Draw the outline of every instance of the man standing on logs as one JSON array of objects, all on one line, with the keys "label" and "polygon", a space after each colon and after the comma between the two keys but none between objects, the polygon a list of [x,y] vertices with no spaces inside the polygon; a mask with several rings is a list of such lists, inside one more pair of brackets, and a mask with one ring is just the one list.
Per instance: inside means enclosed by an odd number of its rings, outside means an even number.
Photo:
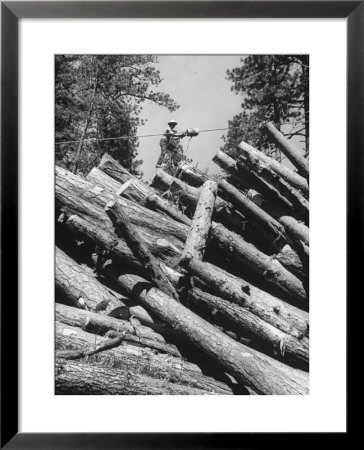
[{"label": "man standing on logs", "polygon": [[169,155],[169,160],[170,158],[172,164],[178,164],[178,157],[182,158],[182,151],[180,145],[180,140],[185,137],[188,133],[179,133],[175,128],[178,123],[174,120],[170,120],[168,123],[168,127],[165,132],[163,137],[160,141],[161,153],[157,162],[156,168],[160,168],[164,164],[166,164],[167,155]]}]

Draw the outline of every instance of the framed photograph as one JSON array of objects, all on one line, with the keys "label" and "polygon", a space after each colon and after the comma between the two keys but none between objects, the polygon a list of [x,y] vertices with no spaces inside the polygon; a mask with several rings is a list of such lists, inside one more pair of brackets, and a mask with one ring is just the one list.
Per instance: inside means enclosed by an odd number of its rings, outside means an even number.
[{"label": "framed photograph", "polygon": [[360,275],[354,256],[362,251],[363,89],[363,31],[364,7],[361,1],[223,2],[216,1],[8,2],[1,3],[1,104],[1,210],[1,447],[8,448],[238,448],[260,444],[277,435],[308,440],[312,433],[336,433],[347,437],[347,301]]}]

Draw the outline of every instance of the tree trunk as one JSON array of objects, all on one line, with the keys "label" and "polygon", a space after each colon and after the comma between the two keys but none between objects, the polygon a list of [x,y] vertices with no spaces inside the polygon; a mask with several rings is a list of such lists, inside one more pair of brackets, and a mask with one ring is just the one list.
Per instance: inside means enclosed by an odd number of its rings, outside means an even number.
[{"label": "tree trunk", "polygon": [[[103,187],[94,185],[61,169],[57,168],[56,175],[56,204],[59,210],[72,220],[74,214],[78,216],[77,225],[87,225],[87,230],[83,230],[95,240],[97,235],[103,242],[108,244],[108,250],[117,251],[119,246],[125,254],[126,241],[118,242],[118,237],[115,233],[113,225],[104,210],[106,203],[115,198]],[[118,202],[127,212],[129,219],[143,239],[147,242],[150,250],[155,255],[159,255],[165,262],[171,262],[171,249],[166,249],[159,245],[159,241],[167,239],[173,246],[182,251],[187,233],[187,226],[171,220],[166,216],[152,211],[124,198],[118,198]],[[133,265],[139,265],[133,254],[129,252]]]},{"label": "tree trunk", "polygon": [[89,104],[89,108],[86,115],[85,123],[82,134],[81,139],[79,142],[77,150],[74,161],[72,173],[76,173],[77,171],[78,164],[82,150],[84,141],[85,140],[88,129],[90,123],[91,117],[94,107],[94,103],[96,92],[98,80],[98,70],[96,70],[96,74],[95,77],[93,90],[91,99]]},{"label": "tree trunk", "polygon": [[191,220],[171,204],[169,204],[159,196],[154,194],[147,197],[146,202],[147,207],[158,212],[165,214],[170,217],[174,220],[181,223],[185,224],[190,227]]},{"label": "tree trunk", "polygon": [[253,339],[253,344],[263,348],[264,352],[289,364],[303,368],[308,369],[309,354],[308,339],[305,337],[300,340],[288,334],[284,333],[280,330],[264,321],[257,316],[246,309],[228,301],[205,292],[198,288],[192,288],[188,293],[188,307],[195,306],[198,310],[202,307],[208,311],[210,317],[214,317],[217,322],[224,326],[226,323],[232,331],[248,336]]},{"label": "tree trunk", "polygon": [[[97,185],[103,188],[111,194],[119,196],[118,193],[122,185],[118,182],[96,167],[94,167],[89,173],[86,177],[86,180],[93,184],[93,185]],[[129,182],[131,181],[133,180],[129,180]]]},{"label": "tree trunk", "polygon": [[202,351],[209,357],[240,382],[249,386],[256,392],[260,394],[308,394],[308,375],[300,370],[292,368],[263,354],[238,343],[198,316],[157,289],[153,287],[143,279],[134,275],[122,275],[116,278],[120,286],[127,292],[135,296],[142,302],[144,306],[155,314],[163,321],[175,329],[186,340]]},{"label": "tree trunk", "polygon": [[[251,221],[247,221],[246,218],[229,203],[217,196],[213,217],[216,221],[226,225],[228,229],[237,232],[249,242],[253,242],[261,251],[268,253],[273,250],[272,243],[267,241],[263,238],[261,231],[257,232],[256,227]],[[160,190],[169,191],[175,193],[179,200],[187,209],[189,217],[193,216],[194,211],[198,200],[198,189],[191,186],[178,179],[172,177],[163,171],[159,170],[153,180],[153,186]]]},{"label": "tree trunk", "polygon": [[[125,370],[129,375],[130,380],[137,379],[137,375],[146,375],[152,387],[155,380],[163,380],[174,385],[182,385],[183,388],[192,388],[222,394],[227,394],[231,393],[231,389],[225,384],[212,378],[203,375],[200,368],[194,364],[168,354],[161,354],[147,348],[129,344],[125,341],[119,346],[102,352],[97,355],[91,357],[87,360],[93,364],[94,368],[105,366],[111,366],[111,370],[117,373],[118,369]],[[109,338],[102,337],[85,332],[79,328],[72,327],[56,322],[56,351],[84,349],[92,349]],[[123,377],[119,379],[120,386],[124,386],[125,381]],[[79,373],[79,382],[82,383],[84,378],[83,374]],[[69,364],[63,360],[58,359],[58,363]],[[136,389],[134,394],[142,394],[143,392]],[[91,394],[85,387],[84,393]],[[96,373],[93,371],[93,378],[97,378]],[[77,386],[77,381],[75,380],[74,386]]]},{"label": "tree trunk", "polygon": [[[225,180],[219,182],[219,191],[221,195],[226,194],[227,198],[238,210],[242,212],[248,221],[245,225],[245,233],[240,233],[250,241],[250,240],[261,249],[261,237],[263,236],[267,244],[273,249],[277,251],[276,256],[277,260],[292,273],[300,279],[307,279],[307,274],[299,255],[286,242],[296,243],[297,238],[292,232],[296,225],[300,228],[299,222],[295,219],[282,216],[282,223],[275,219],[263,209],[261,207],[261,202],[257,202],[257,195],[263,203],[264,197],[255,191],[255,197],[253,201]],[[163,212],[175,220],[190,225],[190,219],[166,201],[155,195],[150,201],[147,206],[155,210]],[[181,166],[180,179],[187,181],[193,179],[196,186],[201,186],[206,178],[188,165],[185,164]],[[247,233],[247,223],[255,230],[254,236],[252,233]],[[290,224],[286,234],[284,224]],[[302,243],[299,249],[301,256],[301,251]],[[186,179],[184,174],[189,174]]]},{"label": "tree trunk", "polygon": [[254,203],[236,188],[223,179],[219,184],[229,197],[229,199],[234,206],[244,214],[247,219],[258,225],[259,229],[263,234],[267,241],[273,242],[274,247],[279,250],[289,241],[286,234],[283,226],[277,221]]},{"label": "tree trunk", "polygon": [[[56,395],[199,395],[230,394],[232,393],[227,391],[221,392],[216,392],[213,385],[210,390],[189,386],[187,381],[183,384],[163,378],[159,379],[148,376],[140,372],[138,368],[133,369],[121,366],[117,368],[82,362],[58,360],[55,367],[55,391]],[[164,375],[168,377],[168,372]]]},{"label": "tree trunk", "polygon": [[189,164],[183,163],[180,166],[176,175],[177,177],[178,178],[192,186],[198,188],[205,182],[211,179],[209,176],[199,171],[195,168],[191,167]]},{"label": "tree trunk", "polygon": [[233,258],[252,270],[263,280],[283,293],[288,294],[287,298],[292,303],[302,308],[308,309],[308,302],[305,290],[301,281],[281,265],[279,261],[274,256],[270,257],[261,252],[251,244],[245,241],[239,236],[223,227],[219,224],[213,224],[212,229],[212,238],[220,249],[230,254]]},{"label": "tree trunk", "polygon": [[220,150],[216,154],[212,159],[213,161],[229,174],[232,179],[237,183],[239,187],[246,189],[250,189],[251,187],[238,171],[237,162],[232,158]]},{"label": "tree trunk", "polygon": [[151,329],[141,325],[132,321],[117,319],[113,317],[106,316],[96,313],[75,308],[60,304],[56,304],[56,321],[73,327],[77,327],[92,334],[103,335],[111,331],[119,333],[126,331],[125,341],[134,345],[151,348],[161,353],[169,354],[174,356],[181,357],[180,353],[174,345],[166,343],[164,337]]},{"label": "tree trunk", "polygon": [[293,217],[296,213],[293,205],[287,198],[282,195],[277,188],[268,183],[253,171],[250,168],[245,162],[240,159],[237,163],[237,167],[239,172],[249,185],[251,189],[252,188],[256,190],[267,198],[272,200],[276,202],[280,205],[288,210]]},{"label": "tree trunk", "polygon": [[301,193],[290,185],[264,163],[259,160],[260,159],[249,155],[242,155],[240,158],[243,163],[256,173],[260,177],[273,186],[279,191],[281,195],[288,199],[293,206],[295,211],[295,215],[308,223],[309,213],[309,206],[308,202]]},{"label": "tree trunk", "polygon": [[308,162],[304,157],[284,135],[276,129],[272,123],[266,123],[264,129],[268,135],[277,145],[285,155],[307,180],[309,176],[309,166]]},{"label": "tree trunk", "polygon": [[[95,235],[109,245],[108,250],[114,254],[124,251],[125,244],[119,242],[113,230],[112,224],[104,211],[91,205],[86,199],[100,203],[104,206],[106,202],[111,197],[104,194],[105,190],[98,187],[99,194],[95,196],[96,187],[87,182],[82,180],[77,184],[78,177],[73,176],[76,180],[69,181],[69,176],[65,181],[65,177],[59,176],[57,169],[56,184],[56,199],[62,211],[71,216],[67,221],[67,225],[75,221],[77,226],[83,221],[71,215],[75,214],[88,223],[86,233],[90,232],[90,237],[95,240]],[[283,292],[288,293],[295,298],[304,299],[305,295],[301,282],[276,261],[263,253],[234,233],[220,225],[213,223],[211,234],[212,239],[223,252],[238,262],[242,262],[249,267],[263,279],[276,286]],[[187,234],[187,229],[186,225],[172,221],[163,215],[155,213],[134,203],[129,202],[121,197],[118,201],[123,207],[127,207],[129,220],[134,224],[143,238],[147,242],[152,253],[163,259],[168,266],[175,262],[176,254],[171,256],[171,248],[168,248],[168,253],[164,253],[167,249],[158,245],[158,240],[167,239],[177,250],[182,250]],[[129,261],[135,265],[135,260],[129,251]],[[91,221],[95,219],[95,225]]]},{"label": "tree trunk", "polygon": [[137,180],[137,178],[133,175],[126,169],[119,164],[116,160],[109,155],[110,154],[105,153],[102,158],[100,162],[98,167],[101,171],[105,173],[115,180],[122,184],[129,180],[129,179],[133,179]]},{"label": "tree trunk", "polygon": [[95,277],[91,269],[87,269],[77,263],[56,246],[55,257],[56,261],[55,274],[56,287],[61,294],[73,305],[78,308],[109,314],[123,305],[117,297],[110,293]]},{"label": "tree trunk", "polygon": [[[271,202],[266,200],[264,196],[257,194],[255,190],[251,190],[246,194],[253,202],[257,204],[269,214],[279,221],[284,227],[286,232],[291,239],[294,244],[298,241],[300,245],[300,248],[304,248],[305,255],[308,259],[309,253],[309,228],[304,224],[293,217],[288,215],[286,211],[275,204]],[[293,266],[290,262],[290,267],[294,267]],[[299,266],[296,269],[300,270]]]},{"label": "tree trunk", "polygon": [[187,237],[180,263],[182,266],[187,265],[188,267],[188,262],[192,259],[202,260],[207,245],[207,241],[209,237],[212,220],[212,215],[214,208],[217,192],[217,183],[213,181],[207,180],[200,189],[200,193],[199,198]]},{"label": "tree trunk", "polygon": [[[277,260],[266,255],[237,235],[224,227],[213,222],[211,233],[212,239],[223,252],[238,261],[250,266],[254,272],[283,292],[287,293],[295,299],[305,302],[306,294],[300,281],[280,264]],[[197,201],[198,190],[189,186],[178,180],[182,184],[183,190],[188,198],[189,202],[195,206]],[[156,179],[160,179],[165,188],[165,182],[170,182],[174,183],[174,178],[159,170]],[[291,266],[297,259],[295,256],[292,260]],[[168,237],[168,241],[175,245],[173,241]],[[229,245],[234,241],[236,246]],[[185,225],[178,224],[182,227]]]},{"label": "tree trunk", "polygon": [[110,201],[105,208],[106,212],[117,230],[125,240],[132,251],[134,255],[145,269],[149,279],[160,289],[177,301],[179,301],[179,297],[174,287],[171,283],[168,277],[160,266],[159,262],[152,254],[149,250],[148,246],[140,235],[131,224],[126,213],[120,205],[115,201]]},{"label": "tree trunk", "polygon": [[[221,290],[225,285],[235,292],[236,297],[239,299],[242,293],[242,287],[246,286],[250,292],[250,296],[245,299],[244,306],[265,320],[273,324],[287,333],[291,333],[295,336],[303,335],[307,330],[307,314],[299,310],[261,290],[249,284],[245,281],[232,276],[221,269],[206,263],[206,270],[195,274],[205,281],[212,287],[215,273],[218,278],[217,283]],[[93,228],[93,222],[88,222],[74,215],[65,221],[65,226],[77,237],[84,239],[89,239],[94,242],[102,249],[110,249],[108,256],[113,259],[126,268],[133,268],[140,274],[144,274],[144,269],[134,257],[128,246],[121,239],[116,246],[110,247],[109,241],[112,241],[112,237],[107,237],[107,234],[98,228]],[[160,324],[154,324],[152,319],[138,315],[135,316],[147,325],[162,332],[167,332],[160,328]],[[225,298],[232,299],[234,294],[228,294],[224,295],[221,291],[213,291]],[[170,280],[177,286],[179,282],[179,277]]]},{"label": "tree trunk", "polygon": [[194,284],[202,282],[203,289],[209,291],[215,295],[236,304],[287,334],[289,334],[298,339],[308,335],[308,316],[307,312],[301,310],[257,288],[240,278],[236,277],[217,267],[209,263],[193,260],[189,264],[189,274],[194,276]]},{"label": "tree trunk", "polygon": [[239,143],[239,148],[242,152],[242,154],[249,155],[252,157],[258,158],[260,161],[264,163],[272,170],[292,186],[298,190],[307,198],[309,194],[309,189],[308,185],[307,180],[298,174],[282,164],[276,160],[268,156],[264,153],[244,142]]},{"label": "tree trunk", "polygon": [[[145,200],[150,195],[155,194],[154,190],[144,183],[132,175],[112,158],[105,154],[98,168],[93,168],[87,176],[88,180],[94,183],[102,186],[107,189],[111,188],[113,193],[114,187],[119,186],[116,190],[118,196],[122,196],[127,199],[145,206]],[[127,189],[131,184],[134,189]]]},{"label": "tree trunk", "polygon": [[[152,181],[151,185],[156,188],[162,191],[169,191],[174,193],[179,196],[179,201],[183,203],[188,209],[191,218],[193,215],[198,201],[199,195],[198,189],[190,186],[177,178],[173,177],[162,170],[158,169],[156,174]],[[218,197],[217,196],[215,203],[215,208],[213,218],[229,227],[242,232],[244,230],[245,218],[234,210],[230,204]]]}]

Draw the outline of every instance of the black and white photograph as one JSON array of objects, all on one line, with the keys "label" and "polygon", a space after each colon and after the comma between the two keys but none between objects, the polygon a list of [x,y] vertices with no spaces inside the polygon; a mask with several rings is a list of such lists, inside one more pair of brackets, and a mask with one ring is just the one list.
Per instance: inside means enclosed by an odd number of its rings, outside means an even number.
[{"label": "black and white photograph", "polygon": [[310,144],[309,83],[310,60],[308,54],[185,54],[58,54],[54,56],[55,124],[55,359],[54,378],[56,395],[309,395],[309,174]]}]

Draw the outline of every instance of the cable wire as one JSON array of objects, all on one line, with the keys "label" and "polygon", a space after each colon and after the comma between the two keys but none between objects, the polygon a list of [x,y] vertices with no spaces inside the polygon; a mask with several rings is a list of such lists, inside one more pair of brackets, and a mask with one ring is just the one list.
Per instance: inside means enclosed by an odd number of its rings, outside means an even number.
[{"label": "cable wire", "polygon": [[[90,141],[96,142],[97,141],[119,140],[128,139],[142,138],[151,137],[163,136],[166,134],[162,133],[158,133],[160,134],[137,135],[131,136],[122,136],[107,138],[90,138],[84,139],[83,142]],[[78,140],[74,140],[55,142],[55,145],[61,145],[65,144],[81,142],[82,138]],[[215,128],[217,129],[211,129],[201,130],[198,132],[202,133],[204,132],[219,131],[228,130],[228,128]]]}]

